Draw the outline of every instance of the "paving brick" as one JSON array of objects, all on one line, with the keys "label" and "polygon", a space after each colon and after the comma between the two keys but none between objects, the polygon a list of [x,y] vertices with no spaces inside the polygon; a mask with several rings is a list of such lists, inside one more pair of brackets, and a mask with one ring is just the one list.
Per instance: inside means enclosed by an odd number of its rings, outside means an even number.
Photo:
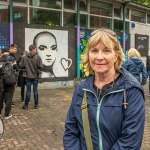
[{"label": "paving brick", "polygon": [[[20,101],[20,91],[16,91],[14,96],[15,106],[12,107],[12,112],[13,116],[11,119],[5,120],[3,116],[2,117],[4,124],[5,128],[3,137],[0,141],[0,150],[63,150],[63,138],[62,140],[64,130],[65,120],[66,114],[68,110],[71,100],[72,95],[74,88],[67,88],[63,89],[55,89],[39,90],[39,103],[40,109],[33,109],[34,104],[33,97],[28,110],[23,110],[22,107],[23,104]],[[146,96],[146,120],[145,124],[144,135],[141,150],[150,150],[150,97]],[[145,95],[147,92],[147,84],[145,87]]]}]

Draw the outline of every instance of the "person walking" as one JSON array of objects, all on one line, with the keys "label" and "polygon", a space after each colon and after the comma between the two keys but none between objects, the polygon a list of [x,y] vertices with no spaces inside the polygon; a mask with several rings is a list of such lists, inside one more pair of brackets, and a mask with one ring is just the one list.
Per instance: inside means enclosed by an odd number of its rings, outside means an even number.
[{"label": "person walking", "polygon": [[[132,49],[129,49],[128,54],[128,59],[125,60],[123,67],[131,73],[143,86],[145,85],[147,81],[147,77],[148,75],[144,64],[142,60],[140,59],[141,57],[140,53],[134,48],[130,48]],[[141,77],[142,75],[142,79]]]},{"label": "person walking", "polygon": [[23,76],[25,77],[26,91],[26,95],[25,102],[22,108],[24,109],[28,109],[28,105],[30,100],[31,92],[31,84],[33,84],[34,100],[34,107],[36,110],[39,106],[39,102],[38,99],[39,101],[38,90],[38,80],[40,71],[43,67],[41,58],[38,54],[37,56],[37,51],[35,46],[34,45],[30,45],[29,48],[29,53],[24,57],[23,58],[21,62],[20,61],[19,66],[21,69],[25,69],[25,72],[23,72]]},{"label": "person walking", "polygon": [[84,56],[83,63],[91,75],[79,83],[75,89],[69,109],[66,118],[65,125],[65,129],[63,138],[64,150],[119,150],[128,150],[126,149],[135,150],[140,150],[141,145],[144,131],[145,110],[144,97],[144,93],[143,89],[141,85],[126,69],[122,68],[122,64],[124,57],[122,49],[117,39],[116,33],[109,29],[102,28],[92,32],[90,38],[87,43],[87,47],[86,52]]},{"label": "person walking", "polygon": [[8,119],[12,117],[11,111],[11,107],[12,101],[13,96],[16,82],[16,78],[15,73],[17,70],[15,68],[16,62],[15,64],[15,59],[9,55],[9,49],[3,49],[2,52],[2,56],[0,58],[1,74],[0,72],[2,79],[1,77],[1,82],[3,86],[3,92],[1,88],[2,93],[0,95],[0,114],[1,114],[3,107],[3,103],[5,99],[5,111],[4,116],[5,114],[5,119]]}]

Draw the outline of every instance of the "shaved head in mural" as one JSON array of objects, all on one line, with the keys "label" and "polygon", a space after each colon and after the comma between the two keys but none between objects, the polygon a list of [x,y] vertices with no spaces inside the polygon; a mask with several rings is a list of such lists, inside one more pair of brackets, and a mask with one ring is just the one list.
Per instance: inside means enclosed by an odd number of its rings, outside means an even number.
[{"label": "shaved head in mural", "polygon": [[[37,49],[37,52],[40,57],[41,57],[43,65],[44,65],[44,70],[42,71],[49,72],[53,75],[54,75],[53,72],[52,67],[56,59],[57,51],[57,43],[56,38],[52,33],[45,31],[46,32],[41,32],[39,33],[34,37],[33,44],[36,45]],[[51,75],[50,76],[51,78]]]}]

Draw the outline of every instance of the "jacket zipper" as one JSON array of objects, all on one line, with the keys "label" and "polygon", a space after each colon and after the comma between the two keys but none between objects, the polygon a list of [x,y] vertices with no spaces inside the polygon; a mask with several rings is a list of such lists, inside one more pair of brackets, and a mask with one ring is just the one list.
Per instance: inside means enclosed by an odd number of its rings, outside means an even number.
[{"label": "jacket zipper", "polygon": [[100,115],[100,111],[102,102],[105,96],[106,96],[113,93],[123,92],[125,90],[123,89],[111,92],[108,93],[101,98],[100,103],[98,100],[97,96],[91,91],[87,89],[83,89],[83,90],[91,92],[96,98],[97,100],[98,105],[97,109],[97,113],[96,120],[98,130],[99,138],[99,150],[103,150],[102,139],[102,135],[101,130],[99,125]]}]

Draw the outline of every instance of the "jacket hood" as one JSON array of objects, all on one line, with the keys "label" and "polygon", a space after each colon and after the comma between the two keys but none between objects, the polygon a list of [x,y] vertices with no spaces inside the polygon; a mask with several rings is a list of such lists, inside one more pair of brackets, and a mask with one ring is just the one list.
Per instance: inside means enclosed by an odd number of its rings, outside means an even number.
[{"label": "jacket hood", "polygon": [[129,58],[137,65],[140,65],[142,60],[136,57],[131,57],[133,58]]},{"label": "jacket hood", "polygon": [[30,52],[28,54],[27,52],[27,57],[32,58],[37,54]]},{"label": "jacket hood", "polygon": [[[121,75],[120,75],[119,79],[118,79],[113,87],[114,92],[116,90],[122,90],[122,89],[126,90],[130,89],[134,87],[136,87],[141,90],[143,91],[143,89],[140,83],[140,82],[137,81],[134,76],[133,76],[127,71],[123,68],[119,69],[116,71],[120,72]],[[96,92],[93,85],[94,81],[94,75],[89,76],[87,79],[86,79],[80,82],[78,88],[77,87],[77,92],[81,95],[83,95],[83,89],[82,92],[81,94],[81,88],[84,89],[87,89],[91,91],[95,94],[96,94]]]}]

